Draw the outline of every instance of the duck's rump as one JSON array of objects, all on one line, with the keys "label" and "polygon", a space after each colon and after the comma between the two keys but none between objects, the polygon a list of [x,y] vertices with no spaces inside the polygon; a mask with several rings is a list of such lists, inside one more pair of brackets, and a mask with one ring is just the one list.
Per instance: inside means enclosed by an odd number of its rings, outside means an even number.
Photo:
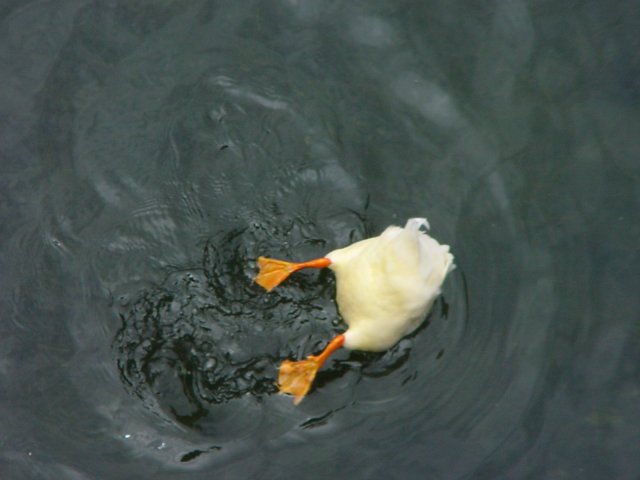
[{"label": "duck's rump", "polygon": [[346,336],[345,346],[354,349],[373,351],[386,350],[404,336],[417,328],[425,318],[435,299],[439,295],[442,282],[452,267],[453,256],[449,252],[449,247],[440,244],[419,229],[420,225],[427,222],[422,219],[410,219],[405,228],[390,226],[380,236],[359,242],[344,249],[337,250],[327,255],[332,261],[331,268],[335,271],[337,279],[337,300],[340,312],[349,327]]}]

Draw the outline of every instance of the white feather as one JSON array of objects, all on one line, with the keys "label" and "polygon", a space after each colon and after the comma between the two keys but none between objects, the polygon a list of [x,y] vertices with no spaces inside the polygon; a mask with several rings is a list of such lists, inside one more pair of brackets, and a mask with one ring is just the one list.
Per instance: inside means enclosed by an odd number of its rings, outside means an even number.
[{"label": "white feather", "polygon": [[360,241],[347,247],[330,252],[326,257],[332,261],[330,268],[335,272],[337,283],[337,300],[340,313],[349,327],[345,335],[345,347],[352,349],[374,351],[382,351],[391,347],[403,337],[416,329],[424,320],[441,290],[441,286],[447,275],[454,267],[453,258],[448,245],[441,245],[420,228],[430,228],[425,218],[411,218],[404,227],[390,226],[379,236]]}]

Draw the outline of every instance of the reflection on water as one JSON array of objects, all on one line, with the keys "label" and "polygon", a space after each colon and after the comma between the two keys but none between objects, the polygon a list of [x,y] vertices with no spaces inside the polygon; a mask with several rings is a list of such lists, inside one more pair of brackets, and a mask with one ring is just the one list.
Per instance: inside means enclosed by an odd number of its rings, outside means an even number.
[{"label": "reflection on water", "polygon": [[[640,20],[630,1],[604,8],[596,1],[567,6],[517,1],[472,5],[462,2],[414,2],[326,3],[295,1],[98,3],[64,0],[53,3],[8,2],[0,11],[0,177],[2,340],[0,344],[0,470],[5,478],[193,478],[282,478],[282,471],[307,478],[635,478],[640,470],[636,453],[639,411],[637,300],[638,177],[637,30]],[[274,381],[279,361],[317,351],[342,327],[334,302],[334,279],[329,272],[303,272],[269,295],[252,283],[257,255],[310,259],[379,232],[412,216],[428,216],[437,239],[451,245],[458,265],[423,328],[383,354],[341,351],[321,372],[311,395],[298,407],[275,393]]]}]

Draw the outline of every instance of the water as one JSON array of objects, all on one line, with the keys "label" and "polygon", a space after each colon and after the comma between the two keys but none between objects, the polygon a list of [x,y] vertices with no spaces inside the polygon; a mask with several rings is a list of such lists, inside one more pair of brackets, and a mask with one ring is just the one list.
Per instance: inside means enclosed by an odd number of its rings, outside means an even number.
[{"label": "water", "polygon": [[[640,473],[640,335],[638,289],[640,142],[638,13],[633,2],[491,2],[208,2],[93,2],[62,0],[55,2],[6,1],[0,9],[0,217],[1,221],[0,470],[3,479],[242,478],[637,478]],[[279,361],[317,351],[342,327],[333,299],[335,283],[329,272],[301,273],[268,296],[252,283],[258,254],[296,259],[311,258],[370,235],[412,216],[428,216],[434,237],[451,245],[458,265],[423,328],[384,354],[340,351],[320,375],[312,394],[297,407],[274,391]]]}]

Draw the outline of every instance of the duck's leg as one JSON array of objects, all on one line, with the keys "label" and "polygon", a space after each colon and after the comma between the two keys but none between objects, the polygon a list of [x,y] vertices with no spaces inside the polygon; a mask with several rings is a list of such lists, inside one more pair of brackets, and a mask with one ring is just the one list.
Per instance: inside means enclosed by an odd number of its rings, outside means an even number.
[{"label": "duck's leg", "polygon": [[344,335],[340,334],[334,338],[320,354],[316,356],[312,355],[301,361],[295,361],[285,360],[280,367],[278,381],[280,392],[294,395],[294,404],[297,405],[303,399],[310,389],[317,372],[331,354],[343,346],[345,340]]},{"label": "duck's leg", "polygon": [[291,273],[304,268],[323,268],[329,266],[332,262],[327,258],[320,258],[305,262],[297,263],[263,257],[258,257],[258,264],[260,269],[255,279],[256,282],[268,291],[270,291],[286,279]]}]

